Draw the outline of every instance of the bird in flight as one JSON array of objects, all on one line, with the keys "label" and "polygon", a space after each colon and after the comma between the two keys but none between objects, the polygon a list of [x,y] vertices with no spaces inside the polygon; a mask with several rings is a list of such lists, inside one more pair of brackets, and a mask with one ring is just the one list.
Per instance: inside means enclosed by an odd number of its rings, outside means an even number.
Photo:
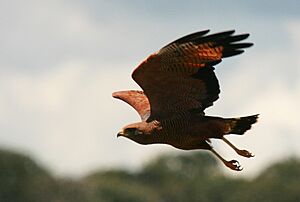
[{"label": "bird in flight", "polygon": [[243,53],[245,48],[252,46],[254,44],[242,41],[248,38],[249,34],[234,35],[235,30],[212,34],[208,34],[210,30],[205,30],[188,35],[178,39],[165,46],[142,62],[132,73],[132,79],[144,90],[130,90],[114,92],[111,96],[122,100],[129,104],[137,111],[141,118],[141,122],[130,124],[122,128],[117,136],[123,136],[143,145],[160,143],[161,144],[169,144],[176,148],[184,150],[192,150],[201,149],[210,151],[228,167],[239,172],[242,168],[238,161],[235,160],[227,161],[218,153],[213,148],[210,140],[215,138],[223,140],[227,144],[240,155],[246,157],[253,157],[252,153],[246,150],[239,149],[224,137],[229,134],[243,135],[257,120],[259,114],[235,118],[225,118],[205,115],[204,110],[212,105],[219,97],[220,89],[218,81],[214,71],[214,66],[221,62],[223,58],[234,56]]}]

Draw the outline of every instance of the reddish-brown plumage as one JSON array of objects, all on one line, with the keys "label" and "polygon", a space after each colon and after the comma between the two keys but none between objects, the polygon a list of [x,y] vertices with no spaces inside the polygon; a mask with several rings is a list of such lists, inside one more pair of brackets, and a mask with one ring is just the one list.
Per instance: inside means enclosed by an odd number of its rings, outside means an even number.
[{"label": "reddish-brown plumage", "polygon": [[131,90],[129,91],[121,91],[115,92],[111,95],[115,98],[120,99],[126,102],[130,105],[138,112],[141,117],[142,120],[147,120],[150,114],[150,105],[148,99],[144,94],[143,91]]},{"label": "reddish-brown plumage", "polygon": [[151,55],[138,66],[132,73],[132,77],[140,86],[145,91],[128,90],[130,91],[121,91],[113,93],[113,97],[123,100],[132,106],[140,115],[142,122],[131,124],[123,128],[118,135],[124,136],[132,140],[141,144],[147,144],[162,143],[171,145],[177,148],[186,150],[197,149],[207,149],[211,151],[227,166],[235,170],[241,170],[237,161],[227,161],[214,151],[209,142],[209,138],[217,138],[222,139],[239,154],[246,157],[252,157],[251,153],[245,150],[239,150],[223,137],[229,133],[242,134],[251,127],[251,125],[257,121],[257,115],[239,118],[226,119],[219,117],[209,117],[204,115],[204,110],[211,105],[218,99],[220,91],[218,81],[215,75],[213,66],[221,62],[222,58],[233,56],[242,53],[244,49],[253,45],[250,43],[241,43],[240,41],[245,39],[249,36],[248,34],[234,35],[234,31],[230,31],[209,35],[205,35],[209,32],[207,30],[185,36],[167,45],[157,52]]}]

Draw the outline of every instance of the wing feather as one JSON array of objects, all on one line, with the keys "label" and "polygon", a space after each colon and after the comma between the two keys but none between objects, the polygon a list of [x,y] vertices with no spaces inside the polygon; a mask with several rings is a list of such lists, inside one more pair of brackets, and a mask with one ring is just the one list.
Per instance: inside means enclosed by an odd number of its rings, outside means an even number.
[{"label": "wing feather", "polygon": [[150,114],[150,105],[148,99],[144,93],[142,92],[144,91],[131,90],[127,90],[129,91],[122,91],[114,92],[112,95],[113,97],[124,101],[133,107],[138,113],[143,121],[147,120],[149,118]]},{"label": "wing feather", "polygon": [[169,116],[173,113],[180,113],[189,110],[196,109],[201,111],[210,106],[218,99],[220,91],[218,81],[215,75],[213,66],[221,62],[222,58],[233,56],[244,52],[243,48],[247,48],[253,45],[252,43],[238,43],[247,38],[249,34],[234,35],[234,30],[208,35],[209,30],[205,30],[182,37],[167,45],[141,63],[133,72],[132,77],[142,88],[150,103],[151,107],[151,115],[149,120],[156,119],[160,119]]}]

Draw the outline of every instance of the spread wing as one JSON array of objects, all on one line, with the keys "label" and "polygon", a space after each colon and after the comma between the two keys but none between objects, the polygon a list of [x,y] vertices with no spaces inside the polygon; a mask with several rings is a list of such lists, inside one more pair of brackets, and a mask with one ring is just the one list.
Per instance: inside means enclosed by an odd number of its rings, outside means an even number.
[{"label": "spread wing", "polygon": [[138,113],[143,121],[145,121],[149,118],[150,114],[150,105],[148,99],[145,94],[141,91],[134,90],[130,90],[128,91],[122,91],[114,92],[112,95],[113,97],[124,101],[133,107]]},{"label": "spread wing", "polygon": [[139,84],[148,98],[151,106],[151,113],[150,120],[163,118],[168,116],[172,113],[180,113],[189,110],[196,110],[204,113],[204,109],[210,106],[218,99],[220,91],[218,81],[215,75],[213,66],[219,63],[224,58],[236,55],[242,53],[244,48],[252,46],[252,43],[241,43],[240,41],[247,38],[250,34],[233,35],[235,31],[230,31],[208,35],[209,30],[206,30],[188,35],[177,40],[167,45],[157,52],[149,57],[138,66],[134,71],[132,75],[133,79]]}]

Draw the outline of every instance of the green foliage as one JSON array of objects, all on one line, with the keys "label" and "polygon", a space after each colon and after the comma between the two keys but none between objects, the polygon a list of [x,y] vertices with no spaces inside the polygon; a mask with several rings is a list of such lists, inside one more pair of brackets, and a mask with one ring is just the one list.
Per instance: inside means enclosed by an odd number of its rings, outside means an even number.
[{"label": "green foliage", "polygon": [[125,170],[109,170],[96,172],[82,179],[76,181],[68,179],[55,179],[44,169],[38,165],[28,157],[11,152],[5,151],[0,151],[0,201],[9,202],[13,202],[26,201],[30,202],[41,201],[61,202],[68,201],[77,202],[81,201],[90,202],[98,201],[105,202],[120,202],[125,201],[138,202],[142,201],[150,202],[154,201],[169,202],[190,201],[232,202],[239,201],[251,202],[263,201],[267,202],[276,201],[300,201],[300,161],[297,159],[289,159],[278,163],[266,169],[257,177],[250,181],[242,179],[232,179],[221,174],[217,162],[208,154],[201,152],[190,153],[187,155],[168,155],[162,156],[150,162],[146,165],[138,172],[131,173]]},{"label": "green foliage", "polygon": [[64,201],[74,201],[72,202],[81,201],[85,201],[84,199],[85,194],[82,192],[81,188],[78,184],[71,181],[63,180],[57,180],[52,177],[46,170],[42,168],[33,161],[28,157],[9,151],[0,150],[0,202],[30,202],[53,201],[61,202]]},{"label": "green foliage", "polygon": [[156,194],[152,189],[148,187],[143,185],[140,181],[136,179],[135,175],[129,173],[125,171],[120,171],[114,170],[116,171],[104,171],[91,175],[83,180],[84,184],[88,186],[86,187],[91,197],[91,201],[110,201],[114,202],[129,201],[135,202],[152,201],[156,201],[159,199]]},{"label": "green foliage", "polygon": [[299,202],[300,200],[300,161],[296,159],[292,158],[282,162],[280,162],[268,168],[263,172],[255,179],[250,183],[247,184],[248,187],[245,187],[240,194],[247,199],[246,202],[255,202],[259,201],[272,202],[274,201],[279,202]]},{"label": "green foliage", "polygon": [[35,163],[27,157],[17,154],[12,152],[0,151],[0,201],[8,201],[21,202],[30,201],[42,201],[46,198],[52,199],[54,187],[55,183],[49,174],[45,170],[41,168]]}]

